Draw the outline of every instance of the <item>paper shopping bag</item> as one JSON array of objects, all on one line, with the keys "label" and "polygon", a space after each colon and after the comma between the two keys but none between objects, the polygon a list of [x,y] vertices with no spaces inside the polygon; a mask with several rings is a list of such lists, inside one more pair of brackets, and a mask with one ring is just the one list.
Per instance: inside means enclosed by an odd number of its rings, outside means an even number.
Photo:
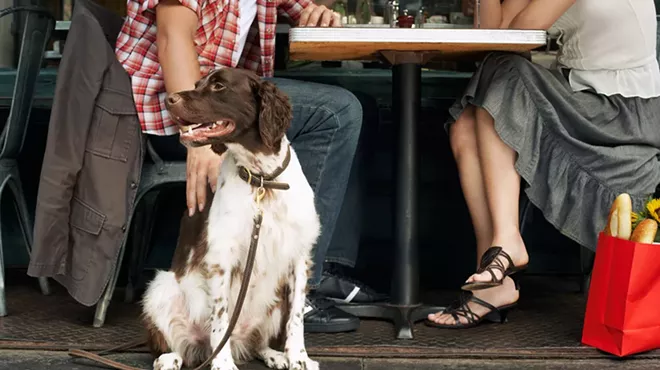
[{"label": "paper shopping bag", "polygon": [[625,356],[654,349],[660,348],[660,284],[660,245],[639,243],[608,236],[600,233],[589,291],[583,330],[582,343],[618,356]]}]

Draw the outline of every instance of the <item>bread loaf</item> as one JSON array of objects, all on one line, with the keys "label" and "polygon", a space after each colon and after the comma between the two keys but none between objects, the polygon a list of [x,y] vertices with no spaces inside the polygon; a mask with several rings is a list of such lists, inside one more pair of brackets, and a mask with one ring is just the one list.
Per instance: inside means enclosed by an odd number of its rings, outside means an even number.
[{"label": "bread loaf", "polygon": [[658,228],[658,224],[655,220],[651,219],[643,219],[635,228],[633,232],[630,240],[636,242],[645,243],[649,244],[654,242],[657,232]]},{"label": "bread loaf", "polygon": [[604,234],[623,239],[629,240],[632,232],[632,202],[630,196],[626,193],[622,193],[614,201],[609,214],[607,224],[604,231]]}]

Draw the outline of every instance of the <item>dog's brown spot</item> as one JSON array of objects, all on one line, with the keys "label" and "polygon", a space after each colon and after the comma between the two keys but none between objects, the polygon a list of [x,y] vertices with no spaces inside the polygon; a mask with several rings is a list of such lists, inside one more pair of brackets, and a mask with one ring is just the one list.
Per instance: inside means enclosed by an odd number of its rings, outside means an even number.
[{"label": "dog's brown spot", "polygon": [[232,285],[236,282],[238,282],[242,280],[241,278],[242,274],[242,270],[240,262],[237,265],[233,266],[231,271],[230,274],[230,284]]},{"label": "dog's brown spot", "polygon": [[290,296],[291,288],[289,282],[290,275],[284,275],[279,279],[275,293],[277,298],[277,302],[273,308],[271,314],[276,309],[280,309],[281,315],[279,335],[271,340],[270,343],[271,348],[276,349],[281,349],[286,342],[287,332],[287,326],[290,316]]},{"label": "dog's brown spot", "polygon": [[147,337],[147,346],[155,359],[164,353],[169,352],[169,348],[164,336],[159,329],[158,329],[153,321],[144,315],[142,315],[142,320],[144,328],[145,326]]},{"label": "dog's brown spot", "polygon": [[218,314],[217,315],[219,319],[225,312],[225,309],[226,308],[222,307],[218,310]]},{"label": "dog's brown spot", "polygon": [[219,264],[212,264],[209,269],[208,274],[210,277],[218,275],[218,276],[222,276],[225,274],[225,270],[221,268]]},{"label": "dog's brown spot", "polygon": [[182,277],[189,271],[199,271],[206,279],[207,270],[206,265],[203,261],[208,251],[207,227],[209,210],[211,205],[212,197],[207,197],[207,202],[202,212],[197,211],[191,218],[186,212],[181,219],[179,237],[176,249],[174,253],[171,268],[178,280]]}]

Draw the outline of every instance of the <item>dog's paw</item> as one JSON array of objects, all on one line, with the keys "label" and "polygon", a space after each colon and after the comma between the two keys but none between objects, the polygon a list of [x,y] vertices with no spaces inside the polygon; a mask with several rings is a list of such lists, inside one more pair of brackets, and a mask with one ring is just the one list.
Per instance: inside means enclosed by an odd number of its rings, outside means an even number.
[{"label": "dog's paw", "polygon": [[301,352],[297,354],[289,354],[288,359],[289,366],[288,369],[291,370],[319,370],[319,363],[310,359],[305,351],[301,349]]},{"label": "dog's paw", "polygon": [[232,359],[228,358],[220,359],[222,358],[217,358],[212,361],[211,368],[211,370],[238,370],[237,366],[234,363]]},{"label": "dog's paw", "polygon": [[183,360],[178,354],[174,353],[167,353],[162,355],[154,361],[153,366],[153,370],[180,370],[183,364]]},{"label": "dog's paw", "polygon": [[264,357],[264,362],[267,367],[271,369],[276,369],[280,370],[287,369],[289,364],[285,354],[281,352],[273,351],[268,357]]}]

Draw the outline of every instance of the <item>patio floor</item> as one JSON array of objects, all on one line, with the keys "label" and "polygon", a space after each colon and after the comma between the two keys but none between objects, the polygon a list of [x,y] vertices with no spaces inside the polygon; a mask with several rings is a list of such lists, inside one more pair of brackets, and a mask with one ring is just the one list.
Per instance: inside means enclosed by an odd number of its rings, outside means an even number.
[{"label": "patio floor", "polygon": [[[308,334],[306,338],[309,355],[322,359],[325,369],[354,369],[403,368],[414,369],[475,368],[494,369],[515,368],[536,369],[573,368],[567,365],[579,365],[586,369],[608,368],[611,363],[622,369],[623,362],[611,360],[608,356],[594,349],[580,346],[580,339],[585,300],[582,294],[577,292],[575,283],[562,278],[526,276],[522,282],[522,299],[518,308],[509,314],[509,324],[486,324],[470,330],[440,330],[427,327],[421,323],[415,326],[415,340],[395,340],[392,325],[386,322],[364,320],[358,332],[337,334]],[[138,339],[144,334],[138,320],[139,306],[135,303],[125,303],[117,296],[110,307],[105,326],[97,329],[91,326],[94,309],[77,304],[61,287],[53,283],[54,294],[46,297],[40,295],[36,280],[11,277],[19,272],[9,270],[7,293],[9,316],[0,319],[0,369],[39,369],[38,363],[53,361],[52,369],[83,369],[61,352],[71,348],[99,350]],[[625,363],[643,368],[660,368],[660,350],[640,355]],[[449,304],[456,294],[451,292],[426,292],[425,301],[440,304]],[[135,361],[145,368],[152,361],[142,348],[137,350],[121,361]],[[259,369],[255,364],[241,369]]]}]

